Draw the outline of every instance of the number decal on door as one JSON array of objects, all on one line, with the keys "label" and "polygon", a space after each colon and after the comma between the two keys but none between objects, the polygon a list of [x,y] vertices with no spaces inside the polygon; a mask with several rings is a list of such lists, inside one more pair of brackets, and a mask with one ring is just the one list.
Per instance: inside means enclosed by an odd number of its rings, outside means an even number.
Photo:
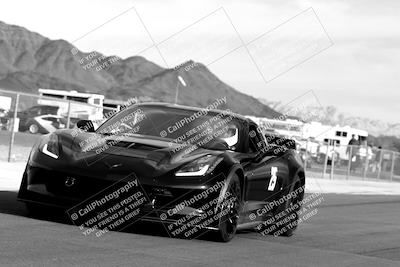
[{"label": "number decal on door", "polygon": [[277,179],[277,177],[278,167],[271,167],[271,177],[268,187],[268,191],[274,191],[276,185]]}]

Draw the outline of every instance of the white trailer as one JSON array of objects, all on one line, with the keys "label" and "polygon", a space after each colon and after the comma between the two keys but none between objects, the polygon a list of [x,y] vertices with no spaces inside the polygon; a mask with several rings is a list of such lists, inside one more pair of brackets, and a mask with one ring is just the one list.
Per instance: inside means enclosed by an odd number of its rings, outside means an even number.
[{"label": "white trailer", "polygon": [[59,115],[65,116],[67,117],[69,111],[71,118],[87,119],[92,120],[103,120],[103,107],[104,95],[92,93],[87,93],[75,91],[71,91],[48,89],[39,89],[39,94],[41,98],[38,99],[38,104],[42,105],[59,106]]},{"label": "white trailer", "polygon": [[[358,140],[361,142],[366,141],[368,136],[368,132],[364,130],[353,128],[349,126],[340,126],[338,125],[334,126],[324,125],[318,122],[312,122],[304,125],[304,138],[313,138],[321,143],[319,148],[319,152],[324,154],[328,150],[328,156],[331,157],[333,153],[336,153],[338,157],[342,160],[348,160],[347,146],[353,135]],[[327,145],[329,145],[330,149],[327,148]]]}]

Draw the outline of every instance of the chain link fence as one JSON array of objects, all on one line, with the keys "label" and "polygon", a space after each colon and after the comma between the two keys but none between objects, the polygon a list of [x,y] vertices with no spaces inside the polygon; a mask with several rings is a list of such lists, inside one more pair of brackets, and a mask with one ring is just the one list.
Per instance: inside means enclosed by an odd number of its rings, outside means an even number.
[{"label": "chain link fence", "polygon": [[358,145],[340,145],[324,143],[318,143],[307,141],[306,144],[301,145],[299,149],[303,160],[307,173],[317,177],[321,177],[329,179],[367,179],[378,180],[395,181],[400,182],[400,153],[398,152],[373,147],[366,144]]},{"label": "chain link fence", "polygon": [[[114,105],[117,107],[107,107],[80,102],[77,97],[49,97],[26,93],[9,91],[0,89],[0,161],[7,161],[11,162],[18,161],[27,161],[31,148],[40,137],[41,135],[53,132],[58,129],[63,129],[74,128],[79,120],[84,119],[94,120],[98,125],[107,117],[119,110],[120,105]],[[82,97],[81,101],[85,100]]]}]

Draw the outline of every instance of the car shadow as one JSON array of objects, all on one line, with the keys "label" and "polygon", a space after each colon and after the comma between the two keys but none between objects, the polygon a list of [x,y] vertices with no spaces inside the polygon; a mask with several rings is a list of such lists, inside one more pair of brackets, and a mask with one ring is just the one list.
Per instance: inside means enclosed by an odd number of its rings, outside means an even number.
[{"label": "car shadow", "polygon": [[[12,191],[0,191],[0,214],[6,214],[24,217],[25,218],[40,220],[58,223],[68,225],[74,226],[72,222],[65,212],[61,210],[53,209],[46,209],[46,214],[37,214],[33,215],[28,212],[24,203],[17,200],[17,196],[18,192]],[[121,232],[130,233],[142,235],[148,235],[162,237],[170,237],[166,229],[163,225],[159,223],[145,222],[135,222],[135,223],[125,228]],[[207,240],[211,241],[212,239],[207,233],[196,238],[202,240]],[[79,234],[80,229],[77,229],[77,234]]]},{"label": "car shadow", "polygon": [[17,192],[11,191],[0,191],[0,213],[10,214],[15,215],[24,216],[28,216],[28,212],[25,209],[25,207],[23,203],[17,201]]},{"label": "car shadow", "polygon": [[14,191],[0,191],[0,213],[14,215],[32,219],[36,219],[72,225],[71,223],[63,212],[59,210],[49,209],[46,208],[47,214],[33,215],[28,212],[24,203],[17,200],[17,196],[18,192]]}]

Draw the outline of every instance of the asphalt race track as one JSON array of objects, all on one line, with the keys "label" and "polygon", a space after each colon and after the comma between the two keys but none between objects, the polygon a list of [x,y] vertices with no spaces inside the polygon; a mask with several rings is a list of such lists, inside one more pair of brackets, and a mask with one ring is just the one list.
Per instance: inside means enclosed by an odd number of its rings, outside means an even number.
[{"label": "asphalt race track", "polygon": [[400,266],[400,198],[396,196],[367,196],[324,194],[324,201],[318,208],[318,213],[300,225],[296,235],[289,238],[283,237],[263,236],[254,232],[242,232],[229,243],[219,243],[205,239],[186,240],[170,238],[163,234],[162,228],[155,225],[140,225],[125,232],[110,232],[100,237],[82,235],[78,229],[61,216],[55,215],[38,218],[30,218],[23,204],[16,201],[16,192],[0,191],[0,264],[6,266],[158,266]]}]

